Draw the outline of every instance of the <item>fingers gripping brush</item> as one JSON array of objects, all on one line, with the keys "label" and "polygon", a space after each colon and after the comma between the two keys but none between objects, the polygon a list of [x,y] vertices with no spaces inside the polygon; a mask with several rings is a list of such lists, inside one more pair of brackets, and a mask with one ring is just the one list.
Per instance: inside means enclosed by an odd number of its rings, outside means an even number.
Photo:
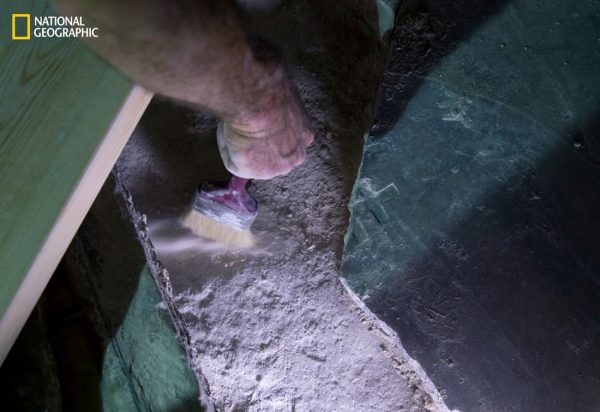
[{"label": "fingers gripping brush", "polygon": [[253,236],[249,229],[258,213],[258,205],[255,199],[250,196],[246,190],[248,179],[232,176],[230,180],[222,182],[208,181],[203,182],[196,191],[190,207],[182,218],[182,223],[197,235],[223,243],[243,247],[249,247],[253,245]]}]

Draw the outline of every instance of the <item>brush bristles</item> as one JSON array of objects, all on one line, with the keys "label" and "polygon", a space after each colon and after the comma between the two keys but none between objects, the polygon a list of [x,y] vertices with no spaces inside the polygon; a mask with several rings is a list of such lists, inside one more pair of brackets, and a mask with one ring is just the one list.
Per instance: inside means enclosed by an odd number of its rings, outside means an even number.
[{"label": "brush bristles", "polygon": [[237,230],[206,216],[190,207],[184,214],[181,219],[182,223],[196,234],[196,235],[210,239],[226,245],[231,245],[243,248],[251,248],[254,244],[254,238],[250,230]]}]

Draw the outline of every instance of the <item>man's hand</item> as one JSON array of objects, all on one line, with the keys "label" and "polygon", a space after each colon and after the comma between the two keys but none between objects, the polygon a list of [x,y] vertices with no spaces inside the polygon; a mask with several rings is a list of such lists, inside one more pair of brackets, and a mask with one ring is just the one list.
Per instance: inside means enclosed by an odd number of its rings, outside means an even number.
[{"label": "man's hand", "polygon": [[266,179],[285,174],[303,162],[306,148],[312,141],[314,135],[300,101],[280,62],[257,58],[250,45],[237,8],[233,0],[188,0],[174,2],[170,0],[53,0],[61,11],[68,15],[81,15],[87,23],[100,28],[100,38],[85,40],[89,46],[137,83],[155,92],[212,112],[224,120],[220,136],[221,153],[228,169],[237,175],[248,178]]},{"label": "man's hand", "polygon": [[276,84],[267,88],[266,94],[257,99],[257,110],[250,113],[240,113],[229,123],[220,124],[218,132],[219,146],[224,163],[228,170],[235,175],[247,178],[260,179],[268,179],[289,173],[294,167],[303,163],[305,156],[306,147],[313,142],[314,135],[303,107],[290,82],[284,74],[280,71]]}]

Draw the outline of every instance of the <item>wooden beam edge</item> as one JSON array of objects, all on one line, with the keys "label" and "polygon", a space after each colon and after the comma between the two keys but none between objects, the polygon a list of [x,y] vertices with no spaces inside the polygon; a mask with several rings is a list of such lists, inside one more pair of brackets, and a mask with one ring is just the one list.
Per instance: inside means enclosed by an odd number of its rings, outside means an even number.
[{"label": "wooden beam edge", "polygon": [[90,160],[42,245],[19,288],[7,308],[0,321],[0,365],[3,363],[51,277],[84,219],[124,147],[154,94],[138,86],[133,86]]}]

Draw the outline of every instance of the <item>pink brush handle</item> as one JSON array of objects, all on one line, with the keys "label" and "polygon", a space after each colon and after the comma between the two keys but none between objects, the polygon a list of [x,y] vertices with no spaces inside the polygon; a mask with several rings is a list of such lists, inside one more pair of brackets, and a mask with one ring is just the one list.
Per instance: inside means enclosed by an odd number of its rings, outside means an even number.
[{"label": "pink brush handle", "polygon": [[245,192],[245,188],[247,184],[249,181],[249,179],[242,178],[234,175],[233,174],[227,186],[229,190],[237,190],[241,192]]}]

